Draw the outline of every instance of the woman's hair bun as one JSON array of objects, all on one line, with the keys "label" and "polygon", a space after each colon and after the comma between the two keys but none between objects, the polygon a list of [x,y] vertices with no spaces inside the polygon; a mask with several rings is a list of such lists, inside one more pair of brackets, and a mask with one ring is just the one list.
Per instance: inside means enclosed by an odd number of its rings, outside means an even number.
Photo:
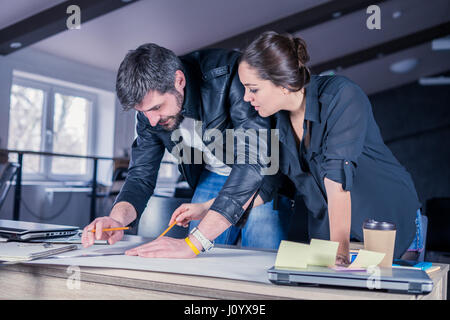
[{"label": "woman's hair bun", "polygon": [[252,42],[248,46],[243,52],[239,62],[246,62],[251,67],[256,70],[260,78],[265,80],[269,80],[277,86],[283,87],[294,92],[300,90],[309,83],[311,76],[309,69],[306,65],[310,58],[307,49],[306,43],[303,39],[287,34],[282,34],[272,31],[266,31],[260,35]]},{"label": "woman's hair bun", "polygon": [[296,37],[292,39],[294,40],[293,41],[294,47],[296,51],[299,61],[303,67],[308,61],[309,63],[310,58],[308,53],[307,51],[307,47],[306,43],[303,39]]}]

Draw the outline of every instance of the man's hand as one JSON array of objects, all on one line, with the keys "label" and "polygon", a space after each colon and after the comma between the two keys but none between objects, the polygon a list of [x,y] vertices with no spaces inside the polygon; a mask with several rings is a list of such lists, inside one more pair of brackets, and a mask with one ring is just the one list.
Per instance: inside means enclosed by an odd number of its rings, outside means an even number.
[{"label": "man's hand", "polygon": [[[119,202],[112,209],[109,217],[102,217],[96,219],[84,228],[82,236],[82,244],[85,248],[94,244],[95,239],[100,240],[108,240],[108,243],[111,245],[122,239],[124,234],[123,230],[103,232],[102,229],[109,228],[124,227],[136,219],[137,213],[133,206],[127,202]],[[95,234],[89,230],[96,230]]]},{"label": "man's hand", "polygon": [[149,258],[178,258],[182,259],[191,258],[195,258],[196,254],[192,250],[187,244],[184,239],[177,239],[169,237],[162,237],[155,240],[135,248],[126,251],[125,254],[131,256],[137,256]]},{"label": "man's hand", "polygon": [[[108,240],[108,243],[111,245],[122,239],[124,232],[123,230],[111,231],[104,232],[103,229],[107,228],[111,228],[124,227],[124,225],[118,221],[110,217],[101,217],[96,219],[88,225],[83,229],[82,240],[82,244],[85,248],[93,245],[95,240]],[[90,230],[96,230],[95,233]]]}]

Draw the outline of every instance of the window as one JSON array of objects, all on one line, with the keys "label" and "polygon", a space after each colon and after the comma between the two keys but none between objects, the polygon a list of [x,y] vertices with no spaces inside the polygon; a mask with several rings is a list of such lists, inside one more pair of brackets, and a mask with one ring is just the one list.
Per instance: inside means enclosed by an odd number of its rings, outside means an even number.
[{"label": "window", "polygon": [[[96,97],[93,93],[14,75],[11,91],[8,143],[8,149],[34,151],[78,155],[91,155],[93,150],[94,132],[92,126]],[[89,179],[92,163],[89,159],[30,155],[24,155],[23,166],[24,177],[34,179],[62,180],[71,179]],[[17,155],[10,153],[10,161],[16,161]]]}]

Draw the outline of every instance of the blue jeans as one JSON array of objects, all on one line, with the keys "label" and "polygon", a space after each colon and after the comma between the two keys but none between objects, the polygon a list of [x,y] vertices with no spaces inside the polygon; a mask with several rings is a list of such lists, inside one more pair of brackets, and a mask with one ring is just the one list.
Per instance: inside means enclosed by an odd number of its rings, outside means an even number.
[{"label": "blue jeans", "polygon": [[[266,249],[278,249],[280,242],[287,239],[290,219],[292,211],[290,199],[280,196],[278,202],[278,210],[273,210],[273,201],[261,205],[252,209],[245,225],[242,229],[234,226],[230,227],[214,240],[216,244],[235,245],[241,235],[241,247],[248,247]],[[191,201],[193,203],[199,203],[204,202],[216,197],[226,181],[228,177],[216,174],[205,169],[202,174]],[[191,221],[189,228],[191,229],[199,224],[199,221]]]}]

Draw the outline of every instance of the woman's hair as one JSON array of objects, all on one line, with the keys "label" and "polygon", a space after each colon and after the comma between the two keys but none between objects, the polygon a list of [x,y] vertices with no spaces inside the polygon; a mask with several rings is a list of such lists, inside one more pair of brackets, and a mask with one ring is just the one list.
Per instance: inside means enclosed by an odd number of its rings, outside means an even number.
[{"label": "woman's hair", "polygon": [[260,78],[272,81],[275,85],[283,87],[293,92],[300,90],[309,83],[311,75],[309,70],[305,65],[309,60],[305,41],[301,38],[295,37],[289,34],[279,34],[273,31],[267,31],[258,36],[244,51],[239,62],[246,62],[248,65],[256,70]]}]

